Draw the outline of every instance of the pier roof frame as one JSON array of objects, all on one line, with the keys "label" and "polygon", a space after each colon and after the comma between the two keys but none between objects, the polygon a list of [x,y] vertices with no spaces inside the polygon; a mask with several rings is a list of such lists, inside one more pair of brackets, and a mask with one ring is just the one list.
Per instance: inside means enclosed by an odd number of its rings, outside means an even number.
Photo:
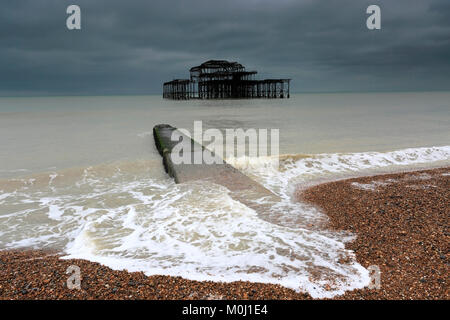
[{"label": "pier roof frame", "polygon": [[205,62],[198,66],[192,67],[190,70],[191,74],[193,72],[198,72],[202,73],[202,70],[210,70],[214,69],[226,71],[244,71],[245,67],[241,64],[237,62],[231,62],[224,60],[210,60]]},{"label": "pier roof frame", "polygon": [[236,72],[222,71],[216,71],[218,72],[206,73],[200,74],[199,77],[200,78],[217,77],[234,75],[239,76],[244,76],[257,74],[257,71],[240,71]]},{"label": "pier roof frame", "polygon": [[183,84],[188,83],[191,81],[188,79],[175,79],[171,81],[169,81],[164,83],[164,85],[173,84]]}]

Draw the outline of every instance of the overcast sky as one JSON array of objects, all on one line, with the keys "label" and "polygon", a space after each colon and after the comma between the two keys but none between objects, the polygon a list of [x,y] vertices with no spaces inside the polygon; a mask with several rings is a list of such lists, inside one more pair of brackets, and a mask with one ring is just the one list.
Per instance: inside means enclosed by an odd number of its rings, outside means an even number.
[{"label": "overcast sky", "polygon": [[[250,69],[258,70],[260,78],[279,77],[292,78],[292,92],[357,91],[450,90],[450,0],[226,0],[141,0],[2,0],[0,6],[0,95],[144,94],[161,93],[162,82],[177,78],[187,78],[189,68],[209,59],[222,59],[238,61]],[[82,30],[70,32],[66,27],[66,9],[71,3],[81,6]],[[378,4],[381,8],[382,21],[381,30],[371,31],[366,28],[366,8],[371,4]]]}]

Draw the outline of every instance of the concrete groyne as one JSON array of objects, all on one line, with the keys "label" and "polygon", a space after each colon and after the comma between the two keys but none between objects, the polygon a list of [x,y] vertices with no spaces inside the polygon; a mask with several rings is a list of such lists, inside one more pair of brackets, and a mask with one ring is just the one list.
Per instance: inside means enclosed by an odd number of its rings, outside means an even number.
[{"label": "concrete groyne", "polygon": [[[196,164],[192,161],[188,164],[184,163],[180,164],[173,163],[171,155],[172,151],[179,141],[172,141],[172,134],[178,129],[167,124],[158,124],[153,129],[153,133],[156,147],[163,159],[163,164],[166,171],[174,179],[176,183],[183,183],[195,181],[208,181],[225,187],[230,191],[230,195],[233,199],[241,202],[260,213],[268,213],[268,204],[279,201],[279,197],[263,186],[250,178],[223,160],[219,163],[211,164],[202,163]],[[191,159],[194,159],[196,152],[207,153],[209,157],[218,157],[209,150],[200,145],[189,137],[179,131],[176,133],[191,144]],[[264,198],[265,202],[260,202],[261,198]]]}]

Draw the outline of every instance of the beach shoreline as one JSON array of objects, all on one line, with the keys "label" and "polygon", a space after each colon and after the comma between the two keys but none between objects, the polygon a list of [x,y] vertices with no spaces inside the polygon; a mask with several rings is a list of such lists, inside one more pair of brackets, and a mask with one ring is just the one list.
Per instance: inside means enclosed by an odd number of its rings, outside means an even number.
[{"label": "beach shoreline", "polygon": [[[361,289],[349,291],[332,299],[449,299],[448,284],[448,264],[450,236],[448,219],[450,204],[450,167],[354,178],[319,184],[306,189],[299,189],[295,197],[318,207],[329,216],[329,228],[351,231],[357,235],[357,240],[347,243],[346,247],[354,251],[358,262],[365,267],[377,265],[381,272],[381,287],[377,289]],[[0,299],[257,299],[312,299],[308,294],[296,292],[278,285],[246,282],[241,281],[229,283],[187,280],[180,277],[162,276],[147,276],[142,272],[117,271],[93,262],[75,259],[61,259],[57,252],[41,250],[2,250],[0,254]],[[68,289],[66,280],[72,275],[65,272],[71,264],[80,267],[81,289]]]},{"label": "beach shoreline", "polygon": [[321,184],[298,192],[297,197],[320,208],[329,218],[329,228],[337,230],[347,230],[357,235],[355,240],[346,244],[346,248],[351,250],[355,253],[357,261],[364,267],[376,266],[380,271],[380,288],[370,290],[366,288],[350,291],[333,299],[450,299],[448,288],[450,229],[449,219],[450,213],[450,167],[439,168],[355,178]]}]

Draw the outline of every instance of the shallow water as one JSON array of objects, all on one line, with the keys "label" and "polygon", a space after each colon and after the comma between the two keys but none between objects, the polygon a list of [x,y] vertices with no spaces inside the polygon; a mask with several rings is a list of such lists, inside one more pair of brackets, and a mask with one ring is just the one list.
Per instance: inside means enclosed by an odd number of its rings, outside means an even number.
[{"label": "shallow water", "polygon": [[[242,280],[276,283],[320,297],[330,296],[369,284],[368,272],[354,260],[353,254],[343,247],[352,235],[318,228],[327,217],[312,206],[296,202],[293,196],[296,187],[321,181],[384,172],[450,164],[450,93],[394,93],[390,94],[351,94],[293,95],[291,99],[278,100],[194,101],[167,101],[155,96],[141,97],[65,97],[43,98],[0,98],[0,132],[2,147],[0,154],[0,248],[34,247],[39,248],[58,248],[71,257],[83,258],[103,263],[113,268],[144,271],[148,274],[179,275],[190,279],[227,281]],[[205,128],[280,128],[280,167],[276,166],[273,158],[228,158],[227,161],[281,197],[280,203],[270,203],[270,211],[259,214],[231,198],[225,188],[212,184],[195,183],[176,185],[163,171],[160,157],[153,144],[152,126],[160,122],[191,129],[194,120],[202,120]],[[336,262],[343,257],[350,257],[350,262],[343,264]]]}]

